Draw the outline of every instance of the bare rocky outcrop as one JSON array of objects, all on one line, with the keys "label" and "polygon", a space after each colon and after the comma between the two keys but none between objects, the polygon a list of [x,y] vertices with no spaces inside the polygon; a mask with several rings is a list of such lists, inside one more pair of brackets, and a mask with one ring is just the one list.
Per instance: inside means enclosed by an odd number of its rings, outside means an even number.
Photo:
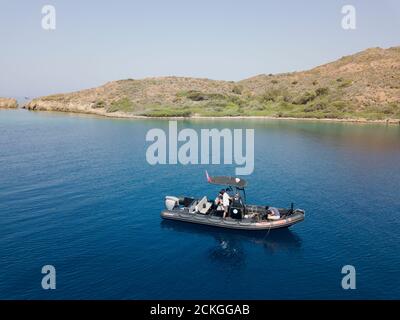
[{"label": "bare rocky outcrop", "polygon": [[8,98],[1,98],[0,96],[0,109],[14,109],[18,108],[18,104],[16,99]]}]

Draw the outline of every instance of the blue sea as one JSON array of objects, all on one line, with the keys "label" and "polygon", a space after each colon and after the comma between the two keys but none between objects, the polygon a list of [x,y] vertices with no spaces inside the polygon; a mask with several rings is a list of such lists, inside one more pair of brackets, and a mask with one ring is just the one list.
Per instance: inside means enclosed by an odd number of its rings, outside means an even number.
[{"label": "blue sea", "polygon": [[[148,144],[145,140],[146,132],[153,128],[168,129],[168,121],[108,119],[90,116],[8,110],[0,112],[0,299],[362,299],[400,299],[400,126],[273,120],[204,120],[178,121],[178,128],[210,128],[255,128],[255,170],[248,177],[247,202],[288,208],[293,201],[295,206],[306,210],[306,220],[288,229],[257,233],[233,231],[161,220],[160,215],[166,195],[215,196],[219,188],[206,183],[204,169],[213,175],[234,175],[234,165],[148,165],[145,155]],[[53,265],[56,269],[56,290],[42,290],[43,265]],[[356,290],[344,290],[341,285],[344,265],[353,265],[356,271]]]}]

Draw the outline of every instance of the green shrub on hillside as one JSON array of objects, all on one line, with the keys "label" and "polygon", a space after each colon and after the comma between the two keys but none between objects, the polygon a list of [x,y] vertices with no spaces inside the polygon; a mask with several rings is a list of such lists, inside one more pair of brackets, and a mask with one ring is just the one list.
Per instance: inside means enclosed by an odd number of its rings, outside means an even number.
[{"label": "green shrub on hillside", "polygon": [[179,109],[171,107],[161,107],[159,108],[151,109],[144,112],[140,115],[151,117],[189,117],[192,115],[192,111],[190,109],[186,108]]},{"label": "green shrub on hillside", "polygon": [[267,90],[260,98],[261,101],[264,102],[276,101],[279,94],[278,93],[279,91],[275,89],[273,90]]},{"label": "green shrub on hillside", "polygon": [[298,97],[295,99],[294,99],[293,103],[299,105],[304,105],[312,101],[316,98],[316,94],[311,92],[305,92],[304,94],[299,97]]},{"label": "green shrub on hillside", "polygon": [[233,93],[239,95],[241,95],[243,90],[243,87],[240,85],[235,85],[232,90]]},{"label": "green shrub on hillside", "polygon": [[230,99],[229,97],[219,93],[206,93],[194,90],[191,90],[187,91],[182,91],[177,93],[176,95],[178,98],[185,97],[190,100],[196,102],[204,101],[209,100],[221,100]]},{"label": "green shrub on hillside", "polygon": [[190,91],[188,91],[186,97],[191,100],[194,101],[199,101],[208,100],[208,96],[205,94],[201,92],[192,90]]},{"label": "green shrub on hillside", "polygon": [[249,109],[254,110],[265,110],[266,107],[265,104],[264,104],[259,101],[255,100],[253,100],[249,101],[246,105]]},{"label": "green shrub on hillside", "polygon": [[259,99],[262,103],[275,102],[281,101],[290,102],[292,101],[292,97],[286,89],[281,89],[275,88],[277,89],[269,89],[265,91],[263,95],[261,95]]},{"label": "green shrub on hillside", "polygon": [[102,100],[98,100],[100,101],[96,101],[92,107],[93,108],[95,109],[104,108],[106,107],[106,103]]},{"label": "green shrub on hillside", "polygon": [[134,105],[132,101],[127,98],[123,98],[112,102],[110,106],[107,108],[107,112],[111,112],[110,113],[119,111],[124,112],[130,112],[134,111]]},{"label": "green shrub on hillside", "polygon": [[327,107],[326,103],[322,102],[318,103],[316,103],[312,105],[308,106],[304,108],[304,112],[312,112],[325,110]]},{"label": "green shrub on hillside", "polygon": [[400,106],[393,103],[391,104],[389,104],[382,107],[382,112],[387,115],[391,115],[398,114],[400,111]]},{"label": "green shrub on hillside", "polygon": [[350,104],[343,101],[335,101],[331,103],[332,107],[339,111],[343,112],[347,111],[349,105]]},{"label": "green shrub on hillside", "polygon": [[327,95],[329,92],[329,88],[325,87],[319,87],[321,88],[317,88],[315,92],[316,96],[318,96]]}]

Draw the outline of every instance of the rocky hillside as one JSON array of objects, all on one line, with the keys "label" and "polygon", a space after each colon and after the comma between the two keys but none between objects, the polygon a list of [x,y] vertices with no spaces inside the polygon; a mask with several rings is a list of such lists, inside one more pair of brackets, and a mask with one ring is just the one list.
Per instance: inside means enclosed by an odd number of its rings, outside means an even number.
[{"label": "rocky hillside", "polygon": [[353,55],[344,57],[334,62],[306,71],[272,75],[260,75],[237,82],[219,81],[214,80],[176,77],[151,78],[140,80],[127,79],[108,83],[100,87],[72,93],[48,96],[32,100],[25,108],[33,110],[48,110],[93,113],[111,116],[238,116],[262,116],[316,118],[400,119],[400,46],[388,49],[372,48]]},{"label": "rocky hillside", "polygon": [[14,109],[18,107],[18,104],[16,99],[6,98],[1,98],[0,96],[0,109]]}]

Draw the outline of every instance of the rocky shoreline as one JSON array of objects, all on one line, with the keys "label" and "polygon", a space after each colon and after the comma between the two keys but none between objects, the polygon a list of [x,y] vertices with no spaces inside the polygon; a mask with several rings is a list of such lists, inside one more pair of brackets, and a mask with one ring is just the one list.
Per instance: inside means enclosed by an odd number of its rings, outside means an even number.
[{"label": "rocky shoreline", "polygon": [[40,112],[59,113],[92,116],[104,118],[127,119],[155,120],[153,119],[162,120],[238,120],[282,120],[297,121],[336,122],[343,123],[366,124],[400,125],[400,119],[368,120],[370,119],[356,118],[346,118],[342,119],[332,118],[306,118],[284,117],[262,116],[204,116],[196,115],[185,117],[177,116],[165,117],[149,116],[135,115],[119,112],[108,113],[101,110],[71,111],[73,110],[57,110],[31,109],[24,106],[23,109],[26,109],[32,112]]}]

